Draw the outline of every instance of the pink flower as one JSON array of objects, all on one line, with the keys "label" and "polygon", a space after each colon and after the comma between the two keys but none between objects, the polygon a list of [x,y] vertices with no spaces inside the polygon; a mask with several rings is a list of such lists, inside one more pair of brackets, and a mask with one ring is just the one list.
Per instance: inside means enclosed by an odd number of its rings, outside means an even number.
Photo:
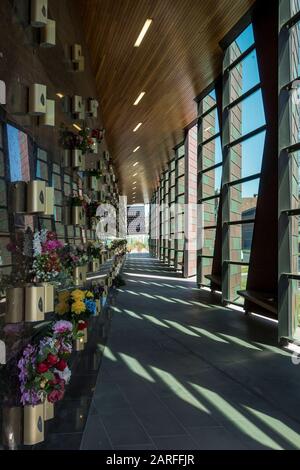
[{"label": "pink flower", "polygon": [[63,247],[63,244],[58,240],[48,240],[43,244],[42,249],[43,253],[51,251],[54,251]]},{"label": "pink flower", "polygon": [[57,321],[53,326],[53,330],[55,334],[62,334],[68,332],[72,332],[73,326],[71,322],[63,320],[59,321]]}]

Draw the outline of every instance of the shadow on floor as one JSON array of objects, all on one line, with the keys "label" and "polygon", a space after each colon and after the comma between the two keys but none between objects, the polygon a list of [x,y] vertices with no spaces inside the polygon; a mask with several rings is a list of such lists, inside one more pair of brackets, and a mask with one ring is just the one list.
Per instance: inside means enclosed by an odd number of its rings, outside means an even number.
[{"label": "shadow on floor", "polygon": [[299,368],[292,364],[290,354],[277,346],[277,327],[275,323],[218,306],[218,297],[206,291],[199,291],[195,283],[181,278],[158,261],[143,255],[129,255],[124,268],[125,286],[119,290],[117,298],[113,306],[114,315],[81,444],[81,449],[300,449],[300,422],[298,416],[300,384],[299,379]]}]

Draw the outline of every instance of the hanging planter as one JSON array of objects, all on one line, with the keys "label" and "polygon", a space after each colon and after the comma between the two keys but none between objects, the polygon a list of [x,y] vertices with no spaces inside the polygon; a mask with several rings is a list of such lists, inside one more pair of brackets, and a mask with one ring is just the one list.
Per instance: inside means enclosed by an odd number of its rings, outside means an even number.
[{"label": "hanging planter", "polygon": [[6,312],[5,319],[6,323],[18,323],[24,321],[24,314],[25,308],[24,310],[25,300],[25,291],[23,287],[12,287],[6,289]]},{"label": "hanging planter", "polygon": [[78,266],[74,268],[73,275],[74,285],[77,286],[82,285],[86,282],[87,270],[87,265],[83,265],[85,266]]},{"label": "hanging planter", "polygon": [[54,404],[48,401],[48,399],[45,399],[44,403],[43,401],[44,415],[44,421],[48,421],[54,418]]},{"label": "hanging planter", "polygon": [[35,286],[31,285],[25,287],[25,322],[35,322],[44,320],[45,312],[45,290],[43,286]]},{"label": "hanging planter", "polygon": [[24,406],[24,420],[23,424],[24,434],[23,439],[24,445],[34,445],[44,441],[44,406],[42,403],[35,405],[28,405]]},{"label": "hanging planter", "polygon": [[44,290],[45,309],[45,313],[52,312],[54,311],[54,285],[53,285],[49,283],[42,283],[41,285],[43,286]]}]

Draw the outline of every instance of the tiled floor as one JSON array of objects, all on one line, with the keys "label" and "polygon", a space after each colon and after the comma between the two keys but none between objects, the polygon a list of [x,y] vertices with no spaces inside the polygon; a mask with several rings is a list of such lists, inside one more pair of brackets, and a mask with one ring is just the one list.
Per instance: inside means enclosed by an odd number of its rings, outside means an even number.
[{"label": "tiled floor", "polygon": [[194,282],[181,279],[171,269],[144,255],[129,255],[124,268],[126,286],[120,288],[113,308],[114,314],[87,421],[81,441],[81,449],[300,449],[300,368],[292,364],[290,354],[278,348],[276,341],[276,325],[256,317],[246,316],[239,312],[216,306],[218,298],[207,292],[198,290]]}]

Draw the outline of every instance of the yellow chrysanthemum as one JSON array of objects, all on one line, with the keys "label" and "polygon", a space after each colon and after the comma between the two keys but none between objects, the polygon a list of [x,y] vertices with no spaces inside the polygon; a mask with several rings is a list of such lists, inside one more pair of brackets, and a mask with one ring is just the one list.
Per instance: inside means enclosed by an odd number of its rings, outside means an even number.
[{"label": "yellow chrysanthemum", "polygon": [[62,291],[58,293],[59,302],[65,303],[66,302],[69,300],[70,294],[68,291]]},{"label": "yellow chrysanthemum", "polygon": [[94,297],[93,293],[90,291],[86,291],[85,296],[87,299],[93,299]]},{"label": "yellow chrysanthemum", "polygon": [[69,305],[65,302],[60,302],[56,305],[55,310],[55,312],[58,314],[63,315],[67,313],[69,309]]},{"label": "yellow chrysanthemum", "polygon": [[72,304],[71,311],[76,314],[80,314],[85,311],[86,308],[84,302],[80,301],[82,300],[77,300],[79,301],[76,301]]},{"label": "yellow chrysanthemum", "polygon": [[81,289],[77,289],[73,291],[72,290],[71,295],[72,299],[75,301],[81,300],[82,301],[84,299],[85,295],[84,291],[80,290]]}]

